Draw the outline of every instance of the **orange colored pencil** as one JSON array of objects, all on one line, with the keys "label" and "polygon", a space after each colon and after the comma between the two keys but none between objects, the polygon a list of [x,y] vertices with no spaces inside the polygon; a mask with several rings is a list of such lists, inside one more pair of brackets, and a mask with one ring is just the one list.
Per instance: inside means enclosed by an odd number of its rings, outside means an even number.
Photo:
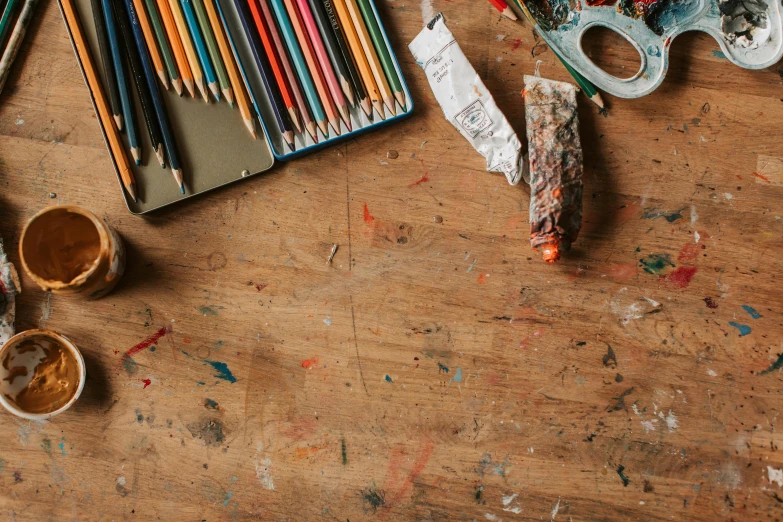
[{"label": "orange colored pencil", "polygon": [[83,67],[87,83],[93,98],[113,156],[117,164],[121,178],[126,190],[133,200],[137,201],[134,178],[126,155],[116,128],[93,63],[74,5],[72,0],[61,0],[64,16],[73,37],[74,45]]},{"label": "orange colored pencil", "polygon": [[298,40],[303,54],[325,112],[328,120],[337,135],[341,135],[340,118],[338,114],[336,106],[329,92],[322,72],[315,55],[314,50],[304,27],[302,19],[294,0],[284,0],[285,5]]},{"label": "orange colored pencil", "polygon": [[381,119],[385,119],[385,115],[384,111],[382,98],[370,67],[367,57],[365,53],[345,2],[345,0],[332,0],[333,7],[339,19],[348,44],[357,66],[357,69],[373,106]]},{"label": "orange colored pencil", "polygon": [[176,25],[167,0],[157,0],[158,8],[161,14],[161,18],[169,40],[175,60],[184,84],[191,96],[195,98],[194,80]]},{"label": "orange colored pencil", "polygon": [[165,89],[169,89],[169,81],[157,43],[147,14],[142,0],[132,0],[136,10],[140,25],[142,29],[152,61],[154,67],[161,80]]}]

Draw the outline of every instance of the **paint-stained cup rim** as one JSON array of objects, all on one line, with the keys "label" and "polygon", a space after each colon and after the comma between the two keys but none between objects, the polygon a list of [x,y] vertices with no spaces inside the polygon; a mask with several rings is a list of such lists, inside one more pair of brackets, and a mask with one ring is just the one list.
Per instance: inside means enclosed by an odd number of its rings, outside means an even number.
[{"label": "paint-stained cup rim", "polygon": [[63,210],[84,216],[92,222],[100,238],[101,252],[107,252],[110,248],[110,239],[100,218],[93,212],[75,205],[66,204],[48,206],[36,213],[24,226],[19,243],[19,253],[22,265],[26,273],[35,281],[38,286],[47,291],[56,291],[80,285],[89,279],[99,268],[103,255],[98,256],[87,271],[83,272],[71,281],[67,282],[48,280],[35,273],[29,266],[24,253],[25,240],[30,227],[35,221],[45,215],[54,211]]},{"label": "paint-stained cup rim", "polygon": [[82,355],[76,345],[66,337],[51,330],[34,329],[19,333],[10,338],[0,349],[0,362],[4,355],[10,348],[19,343],[30,338],[45,337],[52,339],[68,349],[74,357],[77,363],[79,370],[79,383],[75,393],[67,403],[58,409],[51,412],[37,414],[24,411],[19,408],[7,399],[4,394],[0,392],[0,403],[6,410],[15,415],[22,418],[35,421],[46,420],[62,413],[72,406],[78,399],[82,392],[86,378],[86,366]]}]

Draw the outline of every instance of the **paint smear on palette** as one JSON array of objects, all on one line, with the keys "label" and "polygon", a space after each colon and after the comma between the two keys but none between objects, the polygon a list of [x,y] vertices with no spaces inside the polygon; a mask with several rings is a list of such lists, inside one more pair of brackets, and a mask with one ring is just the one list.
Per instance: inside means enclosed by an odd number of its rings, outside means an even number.
[{"label": "paint smear on palette", "polygon": [[129,357],[134,355],[154,345],[162,338],[166,335],[172,333],[173,330],[171,325],[160,328],[159,330],[125,352],[125,355]]},{"label": "paint smear on palette", "polygon": [[301,366],[304,368],[309,369],[313,367],[318,364],[318,359],[315,357],[311,357],[313,358],[307,359],[302,361]]},{"label": "paint smear on palette", "polygon": [[660,276],[659,280],[675,288],[682,289],[687,288],[697,271],[697,267],[687,266],[678,267],[678,268],[669,274]]},{"label": "paint smear on palette", "polygon": [[672,223],[680,219],[684,216],[681,213],[683,209],[676,211],[668,212],[664,211],[660,211],[656,208],[650,208],[648,209],[644,209],[642,217],[645,219],[651,219],[664,218],[667,222]]},{"label": "paint smear on palette", "polygon": [[449,383],[449,387],[450,386],[452,382],[461,383],[463,380],[463,375],[461,367],[458,366],[455,371],[454,376],[450,379]]},{"label": "paint smear on palette", "polygon": [[654,275],[660,275],[665,269],[675,267],[674,263],[672,262],[669,254],[651,254],[641,259],[640,258],[639,262],[645,272]]},{"label": "paint smear on palette", "polygon": [[778,356],[778,359],[774,362],[765,370],[761,371],[758,375],[765,375],[781,369],[783,366],[783,353]]},{"label": "paint smear on palette", "polygon": [[739,337],[743,337],[751,333],[752,329],[747,325],[741,324],[736,322],[730,321],[728,324],[733,327],[737,329],[739,332]]},{"label": "paint smear on palette", "polygon": [[363,217],[364,221],[368,224],[372,223],[375,219],[371,214],[368,207],[367,203],[364,203],[363,212]]},{"label": "paint smear on palette", "polygon": [[620,281],[626,281],[630,279],[636,275],[636,269],[635,265],[623,264],[609,266],[607,270],[607,275],[615,280]]},{"label": "paint smear on palette", "polygon": [[761,316],[759,312],[757,311],[752,307],[746,304],[742,306],[743,310],[749,314],[754,320],[759,319]]},{"label": "paint smear on palette", "polygon": [[[228,367],[227,364],[219,361],[210,360],[206,359],[198,359],[203,363],[212,366],[217,372],[214,376],[223,380],[233,383],[237,382],[237,380]],[[192,359],[196,359],[196,358],[184,350],[180,350],[184,355]]]}]

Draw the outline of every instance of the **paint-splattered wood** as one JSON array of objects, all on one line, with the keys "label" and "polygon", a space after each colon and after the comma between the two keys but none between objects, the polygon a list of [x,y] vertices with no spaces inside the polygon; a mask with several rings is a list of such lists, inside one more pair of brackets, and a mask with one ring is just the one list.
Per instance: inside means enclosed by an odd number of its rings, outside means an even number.
[{"label": "paint-splattered wood", "polygon": [[[541,74],[565,81],[568,75],[528,28],[504,21],[489,3],[404,0],[378,2],[417,104],[415,118],[143,220],[126,211],[54,0],[43,2],[0,102],[0,235],[15,249],[24,222],[39,208],[59,201],[83,205],[106,217],[128,242],[130,266],[117,292],[96,303],[42,295],[26,277],[18,305],[18,327],[51,327],[77,341],[88,361],[89,379],[82,399],[71,411],[45,424],[31,424],[1,413],[0,518],[7,520],[480,520],[768,520],[783,515],[783,457],[778,425],[783,387],[781,274],[783,270],[783,109],[780,66],[767,71],[743,71],[713,53],[717,46],[705,36],[684,36],[675,41],[672,68],[663,86],[645,100],[612,100],[608,119],[581,97],[581,130],[585,153],[585,227],[573,250],[558,265],[546,265],[528,246],[527,192],[483,171],[482,163],[443,117],[405,45],[422,28],[422,18],[443,9],[453,32],[509,117],[523,131],[522,78],[542,59]],[[632,69],[632,54],[605,40],[590,51]],[[334,243],[340,244],[331,267],[325,263]]]}]

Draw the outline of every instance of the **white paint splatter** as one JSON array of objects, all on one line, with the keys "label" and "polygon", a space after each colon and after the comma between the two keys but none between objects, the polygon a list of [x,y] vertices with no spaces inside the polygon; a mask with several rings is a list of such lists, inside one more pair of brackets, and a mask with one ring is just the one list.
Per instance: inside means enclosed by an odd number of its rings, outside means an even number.
[{"label": "white paint splatter", "polygon": [[332,324],[332,321],[330,316],[326,316],[323,320],[323,323],[329,326]]},{"label": "white paint splatter", "polygon": [[640,416],[641,414],[639,410],[638,409],[637,405],[634,403],[632,406],[632,408],[634,412],[637,416]]},{"label": "white paint splatter", "polygon": [[768,465],[767,468],[768,478],[771,485],[773,482],[778,484],[778,487],[783,487],[783,469],[775,469]]},{"label": "white paint splatter", "polygon": [[670,408],[665,418],[665,421],[670,432],[675,430],[679,427],[678,424],[678,420]]},{"label": "white paint splatter", "polygon": [[24,125],[25,121],[24,119],[18,118],[15,123],[18,126]]},{"label": "white paint splatter", "polygon": [[690,221],[692,227],[697,221],[699,216],[696,209],[695,205],[691,204],[690,207]]},{"label": "white paint splatter", "polygon": [[502,510],[509,512],[511,512],[515,514],[518,514],[522,512],[522,508],[520,506],[516,505],[509,508],[505,508]]},{"label": "white paint splatter", "polygon": [[501,63],[503,61],[503,57],[499,56],[496,58],[496,62]]},{"label": "white paint splatter", "polygon": [[713,377],[716,377],[717,375],[717,374],[714,370],[710,369],[708,369],[707,372],[707,374]]},{"label": "white paint splatter", "polygon": [[511,494],[513,495],[506,496],[502,496],[502,502],[503,506],[507,506],[519,495],[517,494]]},{"label": "white paint splatter", "polygon": [[506,39],[507,35],[501,34],[497,35],[496,36],[496,41],[500,42]]},{"label": "white paint splatter", "polygon": [[492,521],[501,521],[495,515],[490,513],[486,513],[485,516],[486,519]]},{"label": "white paint splatter", "polygon": [[270,458],[259,458],[259,454],[263,451],[263,443],[259,441],[257,445],[257,449],[254,458],[255,469],[257,478],[263,487],[268,490],[275,490],[274,481],[271,472],[272,463]]},{"label": "white paint splatter", "polygon": [[119,476],[116,480],[116,484],[120,486],[125,486],[126,484],[126,477],[124,476]]},{"label": "white paint splatter", "polygon": [[42,321],[46,321],[50,318],[51,314],[51,293],[47,292],[44,300],[40,306],[42,314],[40,320]]},{"label": "white paint splatter", "polygon": [[653,420],[647,421],[641,421],[641,424],[646,433],[648,433],[652,431],[655,431],[655,423],[658,421],[654,419]]},{"label": "white paint splatter", "polygon": [[732,194],[727,192],[723,194],[724,198],[729,201],[733,199],[733,195]]},{"label": "white paint splatter", "polygon": [[467,271],[468,273],[471,272],[475,265],[477,261],[477,259],[476,257],[473,261],[473,263],[468,267]]},{"label": "white paint splatter", "polygon": [[559,510],[560,504],[560,498],[559,496],[557,503],[554,507],[551,513],[551,520],[554,521],[557,514]]},{"label": "white paint splatter", "polygon": [[421,3],[422,21],[425,26],[436,16],[435,10],[433,6],[433,0],[422,0]]},{"label": "white paint splatter", "polygon": [[529,447],[528,449],[529,453],[534,453],[534,449],[533,447]]},{"label": "white paint splatter", "polygon": [[694,231],[694,237],[695,243],[698,243],[701,237],[698,231]]}]

